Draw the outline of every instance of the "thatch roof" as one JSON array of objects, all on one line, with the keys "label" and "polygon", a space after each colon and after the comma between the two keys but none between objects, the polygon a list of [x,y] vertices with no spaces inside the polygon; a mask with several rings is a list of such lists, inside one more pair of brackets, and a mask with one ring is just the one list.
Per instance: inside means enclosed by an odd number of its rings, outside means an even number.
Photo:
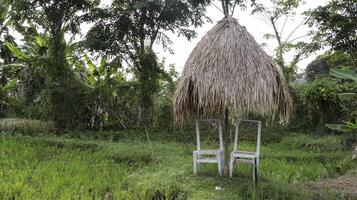
[{"label": "thatch roof", "polygon": [[282,120],[288,120],[292,107],[292,101],[287,84],[279,68],[275,65],[271,59],[258,44],[245,28],[239,25],[236,19],[229,17],[221,20],[204,36],[194,49],[186,62],[182,75],[178,81],[177,88],[173,97],[174,109],[174,114],[176,121],[181,122],[188,117],[198,118],[199,117],[208,116],[213,113],[223,113],[226,106],[234,110],[237,115],[241,116],[252,112],[264,116],[274,116],[278,111]]}]

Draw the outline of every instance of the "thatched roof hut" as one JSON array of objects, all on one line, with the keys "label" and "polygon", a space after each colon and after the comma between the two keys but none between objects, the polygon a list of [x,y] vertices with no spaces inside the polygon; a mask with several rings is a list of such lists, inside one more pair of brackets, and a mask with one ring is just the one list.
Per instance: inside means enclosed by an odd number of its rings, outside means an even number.
[{"label": "thatched roof hut", "polygon": [[265,116],[274,116],[278,111],[282,120],[287,120],[292,109],[292,101],[287,84],[283,76],[281,71],[247,31],[244,27],[240,26],[236,19],[229,17],[225,17],[214,26],[202,39],[193,50],[186,62],[182,75],[178,81],[177,88],[173,97],[174,109],[174,114],[176,121],[181,122],[187,117],[191,117],[195,118],[207,116],[214,113],[222,113],[226,107],[230,107],[239,117],[249,113],[254,113]]}]

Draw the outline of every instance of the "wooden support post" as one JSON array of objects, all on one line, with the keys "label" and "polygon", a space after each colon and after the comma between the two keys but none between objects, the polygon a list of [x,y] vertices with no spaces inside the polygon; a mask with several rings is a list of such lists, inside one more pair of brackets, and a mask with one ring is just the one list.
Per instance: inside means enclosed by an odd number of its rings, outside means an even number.
[{"label": "wooden support post", "polygon": [[228,175],[229,171],[229,159],[227,158],[231,157],[229,155],[229,110],[226,106],[224,116],[224,159],[225,157],[224,165],[224,169],[225,175]]},{"label": "wooden support post", "polygon": [[200,147],[200,136],[199,123],[197,119],[196,121],[196,125],[195,123],[196,129],[196,136],[197,146],[197,150],[198,150],[202,149]]},{"label": "wooden support post", "polygon": [[238,121],[236,122],[235,131],[234,146],[234,147],[233,151],[237,151],[238,141],[239,129],[240,121]]},{"label": "wooden support post", "polygon": [[219,119],[219,138],[220,150],[223,150],[224,152],[224,147],[223,134],[223,130],[222,123]]},{"label": "wooden support post", "polygon": [[193,152],[193,168],[194,174],[197,174],[198,170],[197,156],[196,152]]},{"label": "wooden support post", "polygon": [[262,123],[260,120],[258,123],[257,138],[257,143],[256,152],[257,156],[258,160],[257,158],[257,163],[255,164],[259,165],[260,152],[261,138],[261,131]]}]

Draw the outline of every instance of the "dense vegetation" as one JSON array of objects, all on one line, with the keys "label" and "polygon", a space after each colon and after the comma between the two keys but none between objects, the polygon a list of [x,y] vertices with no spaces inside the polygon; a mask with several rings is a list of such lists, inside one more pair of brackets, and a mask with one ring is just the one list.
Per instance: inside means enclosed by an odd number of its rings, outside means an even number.
[{"label": "dense vegetation", "polygon": [[[196,37],[196,28],[210,21],[205,10],[214,2],[210,0],[154,0],[113,0],[109,6],[102,6],[100,0],[1,0],[0,8],[0,199],[220,199],[245,199],[249,198],[272,199],[342,198],[340,194],[320,192],[315,182],[324,178],[339,176],[356,169],[356,162],[351,160],[351,153],[357,140],[357,4],[355,0],[331,0],[326,5],[304,12],[306,20],[297,27],[304,25],[308,28],[310,41],[292,38],[293,32],[285,36],[284,27],[277,28],[281,20],[293,18],[302,0],[272,0],[272,8],[253,0],[222,0],[225,9],[239,7],[252,9],[252,15],[264,16],[266,21],[272,28],[272,32],[266,32],[265,38],[276,41],[277,46],[272,56],[288,81],[294,101],[294,111],[288,123],[270,122],[264,127],[261,170],[261,182],[256,189],[249,183],[248,168],[239,168],[238,177],[231,180],[214,176],[214,166],[205,167],[202,174],[196,177],[191,174],[191,158],[195,140],[192,125],[189,121],[180,127],[175,125],[172,115],[172,97],[179,74],[173,66],[158,58],[154,50],[154,43],[171,52],[172,39],[171,33],[190,39]],[[304,58],[316,52],[323,52],[299,74],[297,70],[298,63]],[[80,27],[90,24],[90,30],[84,34]],[[249,148],[253,139],[248,137],[243,146]],[[207,136],[206,140],[214,144],[215,136]],[[293,60],[287,60],[287,54],[294,52]]]},{"label": "dense vegetation", "polygon": [[[153,50],[153,44],[158,43],[169,51],[172,42],[167,33],[172,32],[190,39],[196,35],[195,28],[206,22],[207,17],[205,11],[211,1],[193,1],[186,4],[176,0],[169,3],[162,1],[114,1],[109,7],[100,7],[98,1],[33,1],[28,0],[14,1],[6,0],[1,3],[1,64],[0,117],[28,118],[54,122],[57,131],[78,129],[92,130],[129,129],[138,127],[163,128],[173,128],[171,96],[175,87],[175,81],[178,76],[174,66],[169,66],[163,61],[159,61]],[[356,26],[354,1],[340,2],[336,0],[325,6],[306,12],[308,25],[316,25],[319,29],[311,33],[313,38],[312,43],[289,42],[292,38],[283,39],[282,33],[266,34],[267,39],[277,40],[278,44],[275,56],[276,63],[281,67],[291,86],[291,91],[294,95],[296,111],[292,126],[327,131],[324,124],[353,120],[356,116],[352,103],[338,99],[338,93],[356,93],[356,86],[348,80],[341,80],[329,76],[329,70],[335,68],[354,71],[357,69],[355,51],[349,45],[354,46]],[[273,1],[274,9],[270,9],[255,2],[251,5],[256,13],[269,16],[272,27],[276,27],[277,19],[294,16],[294,11],[301,1],[289,1]],[[331,50],[320,56],[308,66],[305,73],[297,75],[296,66],[303,56],[320,48],[319,44],[331,44]],[[85,23],[94,23],[88,33],[81,37],[80,26]],[[297,53],[292,62],[285,61],[285,54],[294,49]],[[15,39],[11,33],[15,31],[23,36],[22,40]],[[333,34],[342,43],[330,42]],[[341,29],[334,28],[337,19],[341,22]],[[239,2],[239,6],[249,6],[249,2]],[[307,82],[301,84],[297,77],[303,77]]]}]

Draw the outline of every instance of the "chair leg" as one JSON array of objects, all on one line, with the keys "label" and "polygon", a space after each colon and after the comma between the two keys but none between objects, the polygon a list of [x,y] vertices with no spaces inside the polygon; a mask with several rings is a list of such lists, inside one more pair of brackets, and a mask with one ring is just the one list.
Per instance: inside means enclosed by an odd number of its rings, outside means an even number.
[{"label": "chair leg", "polygon": [[229,176],[230,178],[233,177],[234,166],[235,160],[234,156],[231,154],[230,159],[229,172]]},{"label": "chair leg", "polygon": [[193,170],[194,174],[197,174],[198,170],[197,157],[197,155],[194,151],[193,153]]},{"label": "chair leg", "polygon": [[222,172],[224,172],[225,168],[225,161],[224,152],[222,155],[222,160],[221,164],[222,168]]},{"label": "chair leg", "polygon": [[218,154],[217,155],[218,172],[221,177],[222,175],[223,170],[222,163],[222,159],[223,159],[220,153]]},{"label": "chair leg", "polygon": [[256,186],[257,184],[258,179],[257,181],[258,178],[257,165],[257,160],[255,157],[253,165],[253,180],[255,184]]},{"label": "chair leg", "polygon": [[223,150],[221,153],[221,159],[222,157],[221,161],[222,171],[223,173],[225,166],[225,155]]}]

